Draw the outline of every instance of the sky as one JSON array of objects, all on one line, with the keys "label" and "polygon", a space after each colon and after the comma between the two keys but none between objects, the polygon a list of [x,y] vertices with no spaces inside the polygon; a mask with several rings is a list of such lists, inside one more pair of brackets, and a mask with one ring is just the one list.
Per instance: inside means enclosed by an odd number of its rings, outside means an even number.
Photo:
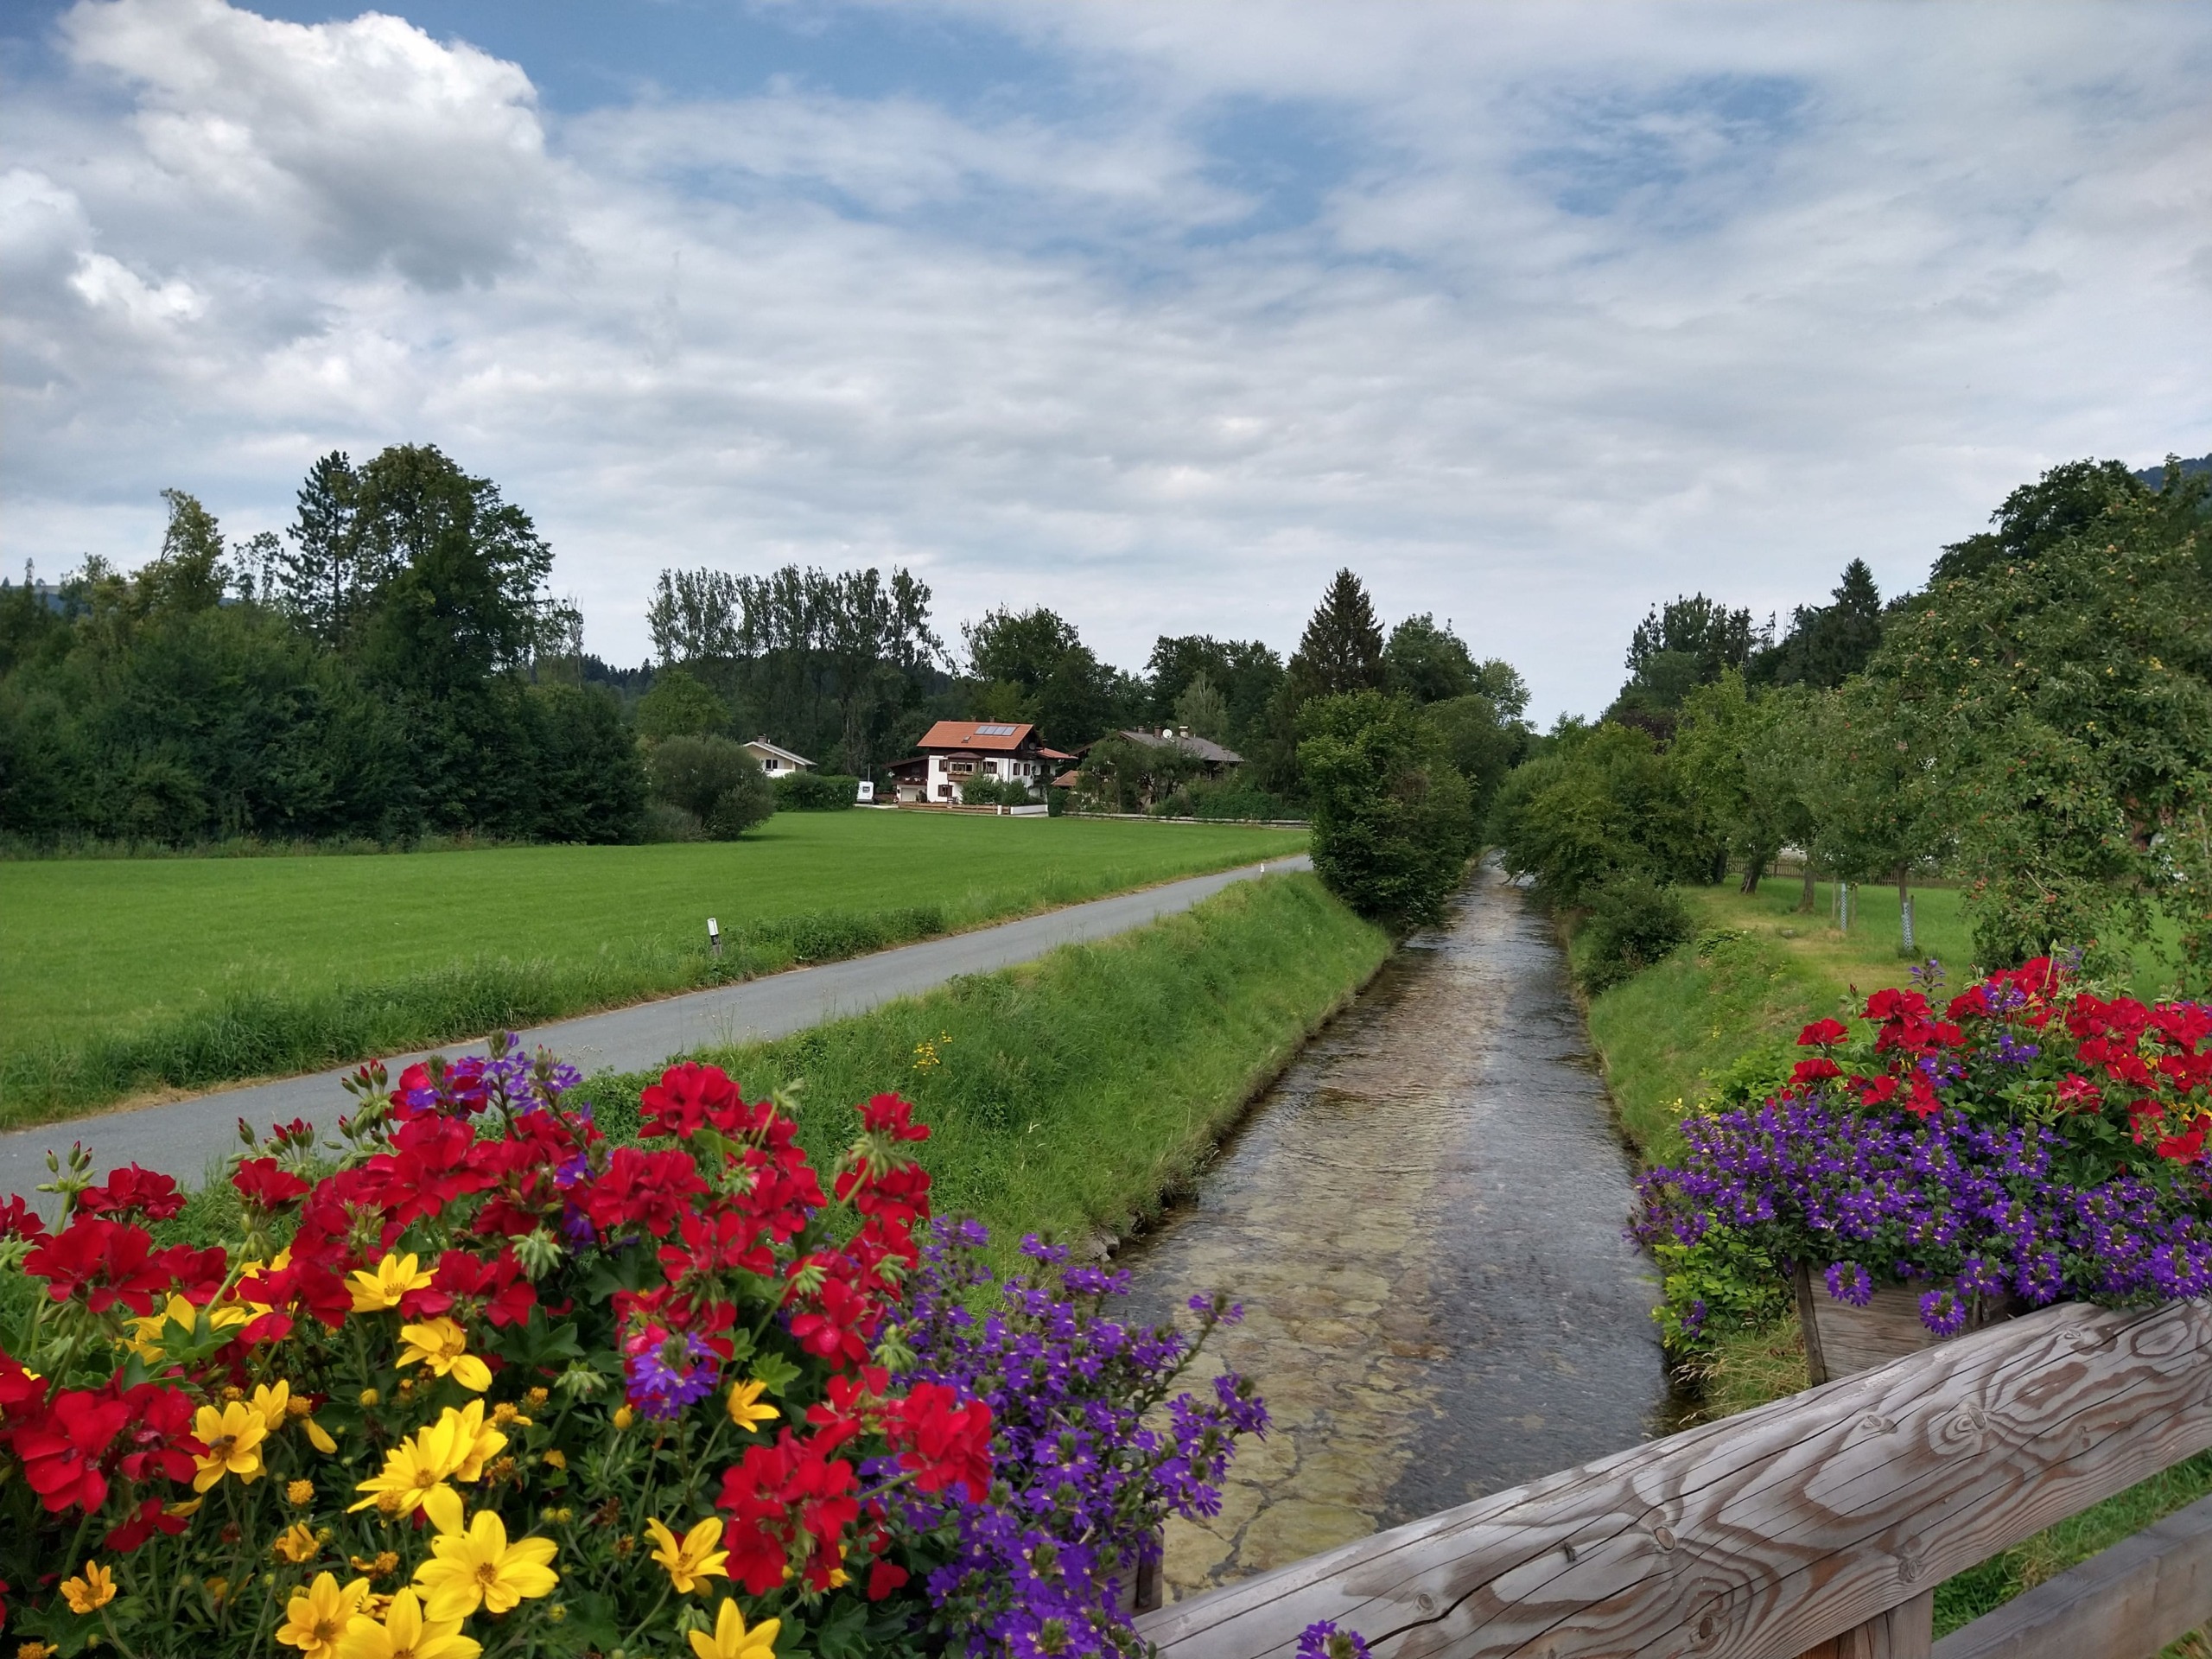
[{"label": "sky", "polygon": [[648,655],[645,605],[664,567],[909,566],[932,587],[943,632],[995,606],[1052,606],[1107,659],[1138,670],[1161,632],[1262,639],[1287,652],[1333,570],[1358,571],[1386,621],[1427,611],[1527,676],[1539,718],[1599,709],[1619,685],[1627,635],[1649,604],[1698,589],[1764,615],[1821,601],[1854,556],[1894,593],[2043,467],[2088,454],[2142,466],[2212,444],[2212,4],[1356,4],[779,0],[421,0],[378,13],[295,0],[7,0],[0,27],[0,558],[52,577],[92,552],[134,566],[158,547],[165,486],[200,496],[234,538],[283,526],[315,456],[431,442],[536,516],[594,652],[626,664]]}]

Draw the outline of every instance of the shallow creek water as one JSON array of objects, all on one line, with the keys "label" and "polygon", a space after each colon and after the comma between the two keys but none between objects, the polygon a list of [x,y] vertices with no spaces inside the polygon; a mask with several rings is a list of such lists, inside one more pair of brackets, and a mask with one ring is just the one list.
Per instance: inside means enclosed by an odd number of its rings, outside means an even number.
[{"label": "shallow creek water", "polygon": [[1462,895],[1446,925],[1413,938],[1353,1007],[1321,1033],[1262,1099],[1188,1201],[1119,1259],[1134,1274],[1132,1312],[1151,1319],[1218,1285],[1243,1302],[1247,1318],[1210,1344],[1214,1363],[1252,1376],[1268,1402],[1274,1428],[1238,1453],[1220,1515],[1206,1525],[1170,1522],[1164,1574],[1174,1599],[1630,1446],[1660,1426],[1667,1382],[1649,1309],[1656,1297],[1647,1263],[1621,1236],[1630,1200],[1630,1160],[1616,1135],[1553,930],[1513,887],[1486,868]]}]

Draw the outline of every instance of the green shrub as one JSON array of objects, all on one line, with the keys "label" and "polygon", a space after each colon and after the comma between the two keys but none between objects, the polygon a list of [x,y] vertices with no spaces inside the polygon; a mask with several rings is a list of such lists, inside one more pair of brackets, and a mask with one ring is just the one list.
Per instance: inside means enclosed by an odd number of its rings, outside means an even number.
[{"label": "green shrub", "polygon": [[1221,779],[1198,779],[1174,791],[1152,809],[1157,817],[1188,817],[1217,821],[1270,821],[1293,819],[1303,816],[1281,797],[1247,783],[1233,775]]},{"label": "green shrub", "polygon": [[1576,937],[1572,955],[1576,981],[1588,995],[1597,994],[1660,962],[1691,938],[1694,927],[1690,908],[1680,894],[1643,876],[1620,875],[1609,880],[1595,893],[1591,914]]},{"label": "green shrub", "polygon": [[1363,916],[1403,927],[1433,921],[1462,880],[1473,841],[1467,784],[1444,753],[1436,731],[1408,700],[1370,691],[1317,697],[1301,709],[1299,760],[1312,804],[1313,868],[1333,893]]},{"label": "green shrub", "polygon": [[1021,779],[976,777],[966,781],[962,787],[962,804],[975,805],[1032,805],[1040,804],[1039,797]]},{"label": "green shrub", "polygon": [[728,738],[709,735],[685,735],[665,739],[653,747],[650,765],[653,796],[694,815],[715,840],[733,839],[772,816],[777,806],[776,791],[755,760],[742,747]]},{"label": "green shrub", "polygon": [[816,811],[844,810],[854,806],[857,802],[858,779],[849,775],[800,771],[784,775],[773,780],[777,810]]},{"label": "green shrub", "polygon": [[702,842],[707,838],[703,824],[695,813],[666,801],[656,798],[647,801],[641,817],[639,840],[647,843],[677,843]]}]

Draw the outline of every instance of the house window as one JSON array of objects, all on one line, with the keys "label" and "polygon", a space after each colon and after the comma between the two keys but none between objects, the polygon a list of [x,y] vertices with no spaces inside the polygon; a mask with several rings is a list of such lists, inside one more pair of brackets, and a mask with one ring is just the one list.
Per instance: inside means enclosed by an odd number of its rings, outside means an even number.
[{"label": "house window", "polygon": [[970,760],[956,760],[949,763],[948,770],[953,776],[963,776],[972,774],[975,770],[975,763]]},{"label": "house window", "polygon": [[938,796],[949,798],[952,791],[950,784],[939,784],[937,789]]},{"label": "house window", "polygon": [[982,763],[982,770],[986,776],[994,776],[996,772],[997,763],[994,760],[987,760]]},{"label": "house window", "polygon": [[777,760],[772,757],[766,761],[765,770],[772,772],[777,770],[779,764]]}]

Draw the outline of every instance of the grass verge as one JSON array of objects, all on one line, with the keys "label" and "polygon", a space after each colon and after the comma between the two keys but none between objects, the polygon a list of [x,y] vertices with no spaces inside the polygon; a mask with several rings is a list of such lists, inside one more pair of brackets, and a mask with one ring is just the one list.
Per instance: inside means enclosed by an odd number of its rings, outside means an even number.
[{"label": "grass verge", "polygon": [[[1006,1245],[1031,1230],[1079,1244],[1101,1233],[1125,1234],[1188,1181],[1253,1096],[1381,964],[1391,947],[1385,933],[1353,916],[1307,874],[1240,883],[1187,912],[1106,941],[1064,947],[1030,964],[970,978],[786,1039],[699,1055],[728,1069],[751,1096],[796,1084],[801,1141],[824,1166],[854,1132],[853,1104],[884,1090],[906,1094],[933,1132],[921,1149],[940,1213],[975,1215]],[[628,1131],[649,1073],[594,1077],[584,1090],[610,1134]]]},{"label": "grass verge", "polygon": [[[1832,925],[1833,890],[1821,884],[1810,915],[1798,912],[1799,883],[1772,881],[1748,897],[1726,887],[1689,891],[1703,930],[1698,943],[1591,1001],[1588,1023],[1625,1130],[1645,1162],[1662,1164],[1681,1151],[1677,1123],[1686,1109],[1702,1103],[1763,1095],[1778,1084],[1796,1056],[1794,1039],[1802,1026],[1876,988],[1906,983],[1894,890],[1855,889],[1859,913],[1847,933]],[[2191,1459],[1959,1574],[1936,1589],[1936,1632],[1940,1637],[2212,1491],[2212,1453]],[[1764,1328],[1723,1332],[1688,1362],[1707,1420],[1726,1417],[1803,1389],[1808,1382],[1801,1337],[1793,1319]],[[1938,958],[1955,985],[1967,980],[1971,946],[1954,890],[1925,888],[1916,894],[1916,959]],[[2176,1659],[2201,1659],[2212,1650],[2198,1635],[2167,1650]],[[2156,963],[2139,975],[2139,995],[2156,992]]]},{"label": "grass verge", "polygon": [[[346,858],[0,862],[0,1001],[10,1013],[0,1046],[0,1128],[52,1121],[145,1093],[299,1072],[849,956],[1178,878],[1303,850],[1304,837],[1282,831],[855,812],[779,815],[754,836],[736,843],[612,848],[524,848]],[[720,961],[707,956],[702,929],[714,913],[727,941]]]}]

